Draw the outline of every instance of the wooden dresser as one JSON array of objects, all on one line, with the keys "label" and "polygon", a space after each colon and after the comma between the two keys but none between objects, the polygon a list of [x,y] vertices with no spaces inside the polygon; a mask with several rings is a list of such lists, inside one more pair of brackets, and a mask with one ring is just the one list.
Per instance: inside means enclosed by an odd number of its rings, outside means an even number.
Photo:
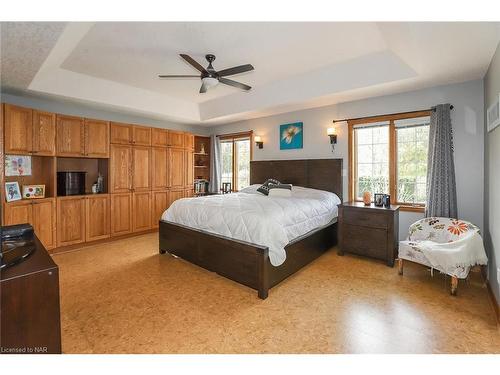
[{"label": "wooden dresser", "polygon": [[399,206],[391,205],[390,208],[372,206],[366,206],[361,202],[347,202],[339,205],[339,255],[343,255],[346,252],[378,259],[386,261],[387,265],[392,267],[397,254],[398,240],[399,216]]},{"label": "wooden dresser", "polygon": [[35,252],[22,262],[0,271],[0,353],[7,354],[30,354],[61,353],[61,340],[59,282],[58,267],[49,255],[39,240],[35,238],[36,248]]}]

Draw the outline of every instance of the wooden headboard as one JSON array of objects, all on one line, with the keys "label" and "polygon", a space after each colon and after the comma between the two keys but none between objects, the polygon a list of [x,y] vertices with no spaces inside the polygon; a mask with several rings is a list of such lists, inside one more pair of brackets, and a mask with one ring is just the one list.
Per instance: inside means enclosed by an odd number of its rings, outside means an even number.
[{"label": "wooden headboard", "polygon": [[250,184],[259,184],[270,178],[274,178],[283,183],[289,183],[294,185],[333,192],[342,200],[343,192],[342,169],[343,163],[343,159],[310,159],[306,160],[286,160],[250,161]]}]

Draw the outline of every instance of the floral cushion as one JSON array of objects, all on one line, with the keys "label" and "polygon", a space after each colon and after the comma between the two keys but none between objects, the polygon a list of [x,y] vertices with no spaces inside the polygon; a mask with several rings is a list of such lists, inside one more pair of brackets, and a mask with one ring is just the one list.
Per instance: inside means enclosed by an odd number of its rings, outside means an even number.
[{"label": "floral cushion", "polygon": [[446,243],[465,238],[479,232],[479,228],[468,222],[460,220],[440,217],[431,217],[419,220],[410,226],[409,230],[408,241],[431,241],[439,243]]}]

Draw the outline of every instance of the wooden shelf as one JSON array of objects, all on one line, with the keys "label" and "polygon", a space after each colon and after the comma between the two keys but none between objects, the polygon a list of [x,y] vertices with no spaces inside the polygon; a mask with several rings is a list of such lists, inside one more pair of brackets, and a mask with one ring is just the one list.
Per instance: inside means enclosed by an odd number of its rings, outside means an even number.
[{"label": "wooden shelf", "polygon": [[208,153],[204,153],[194,152],[194,155],[201,156],[210,156],[210,154]]},{"label": "wooden shelf", "polygon": [[208,168],[208,166],[196,166],[196,165],[193,167],[198,168]]}]

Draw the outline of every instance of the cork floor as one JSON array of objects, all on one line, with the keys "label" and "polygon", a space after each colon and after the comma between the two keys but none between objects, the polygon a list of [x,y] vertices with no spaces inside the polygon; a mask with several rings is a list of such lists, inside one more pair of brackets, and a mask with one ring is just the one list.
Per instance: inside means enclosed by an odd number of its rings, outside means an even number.
[{"label": "cork floor", "polygon": [[400,277],[396,270],[375,261],[348,255],[340,257],[332,250],[270,291],[268,300],[259,300],[255,291],[171,256],[158,254],[158,234],[154,233],[55,255],[54,259],[60,268],[62,334],[63,352],[68,353],[500,353],[500,335],[485,287],[481,284],[479,274],[473,274],[469,283],[459,282],[458,297],[448,295],[448,279],[436,273],[432,279],[424,267],[408,264],[405,268],[405,275]]}]

